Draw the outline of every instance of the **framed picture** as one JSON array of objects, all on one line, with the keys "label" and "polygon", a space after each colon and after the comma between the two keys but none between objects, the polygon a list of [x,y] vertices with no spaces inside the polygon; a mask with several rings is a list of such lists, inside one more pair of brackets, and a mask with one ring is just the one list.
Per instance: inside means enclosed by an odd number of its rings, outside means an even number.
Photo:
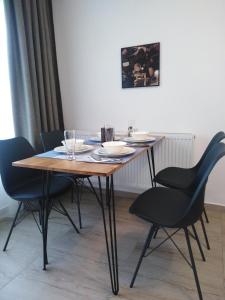
[{"label": "framed picture", "polygon": [[148,87],[153,86],[159,86],[160,82],[160,43],[151,43],[153,44],[148,44],[137,46],[122,48],[121,51],[121,58],[122,80],[122,88]]}]

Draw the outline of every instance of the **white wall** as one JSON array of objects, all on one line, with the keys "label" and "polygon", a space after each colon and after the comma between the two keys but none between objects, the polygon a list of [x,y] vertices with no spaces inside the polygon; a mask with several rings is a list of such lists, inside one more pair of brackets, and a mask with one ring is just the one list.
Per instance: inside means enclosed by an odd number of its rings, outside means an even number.
[{"label": "white wall", "polygon": [[[127,129],[128,120],[134,119],[138,128],[155,131],[178,132],[191,132],[196,134],[195,161],[199,158],[202,152],[212,135],[219,130],[225,130],[225,26],[225,0],[219,0],[156,0],[53,0],[53,5],[56,41],[65,123],[67,127],[75,127],[81,129],[98,129],[104,122],[112,124],[118,129]],[[131,46],[159,41],[161,45],[161,87],[154,87],[131,89],[121,89],[121,78],[120,51],[121,47]],[[207,201],[225,205],[225,161],[223,161],[212,174],[208,187]]]}]

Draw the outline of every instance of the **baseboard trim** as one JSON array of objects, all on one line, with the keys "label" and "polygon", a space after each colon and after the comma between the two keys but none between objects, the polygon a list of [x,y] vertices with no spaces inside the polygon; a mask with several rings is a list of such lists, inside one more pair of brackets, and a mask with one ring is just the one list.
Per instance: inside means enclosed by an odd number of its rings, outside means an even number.
[{"label": "baseboard trim", "polygon": [[[119,185],[115,185],[115,192],[117,196],[122,197],[126,197],[130,199],[135,199],[137,196],[139,194],[145,191],[145,190],[150,187],[138,187]],[[10,216],[11,216],[11,211],[12,205],[8,205],[8,206],[0,208],[0,218],[1,220]],[[223,203],[217,203],[209,201],[206,201],[206,205],[212,206],[221,207],[225,209],[225,204]],[[93,187],[98,188],[98,182],[92,178]]]},{"label": "baseboard trim", "polygon": [[[133,186],[123,185],[119,185],[115,184],[114,187],[115,191],[117,195],[122,195],[122,196],[126,194],[127,197],[130,198],[135,198],[138,194],[142,193],[148,189],[150,187],[142,186],[135,187]],[[221,203],[209,201],[204,202],[208,205],[223,207],[225,208],[225,203]],[[94,187],[98,188],[98,183],[97,178],[92,177],[92,180],[91,178]],[[104,185],[103,186],[104,188]]]},{"label": "baseboard trim", "polygon": [[211,206],[216,206],[221,207],[225,209],[225,204],[223,203],[216,203],[208,201],[206,201],[205,204]]},{"label": "baseboard trim", "polygon": [[10,208],[10,206],[8,206],[0,208],[0,218],[1,220],[9,216]]}]

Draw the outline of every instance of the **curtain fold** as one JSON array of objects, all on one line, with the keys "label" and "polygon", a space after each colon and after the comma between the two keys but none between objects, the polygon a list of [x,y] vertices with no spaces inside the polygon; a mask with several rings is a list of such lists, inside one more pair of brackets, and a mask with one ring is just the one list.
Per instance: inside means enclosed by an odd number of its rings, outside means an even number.
[{"label": "curtain fold", "polygon": [[59,129],[64,130],[63,116],[57,62],[55,40],[51,0],[4,0],[7,29],[9,56],[9,63],[11,87],[13,112],[15,132],[17,136],[23,136],[29,140],[36,148],[40,148],[40,131],[49,131]]}]

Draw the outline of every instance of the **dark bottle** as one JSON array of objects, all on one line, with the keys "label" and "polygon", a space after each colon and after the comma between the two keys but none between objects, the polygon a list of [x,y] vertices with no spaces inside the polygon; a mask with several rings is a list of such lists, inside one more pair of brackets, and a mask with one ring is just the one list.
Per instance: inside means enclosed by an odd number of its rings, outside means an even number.
[{"label": "dark bottle", "polygon": [[107,128],[103,127],[101,129],[101,143],[106,142],[106,129]]}]

